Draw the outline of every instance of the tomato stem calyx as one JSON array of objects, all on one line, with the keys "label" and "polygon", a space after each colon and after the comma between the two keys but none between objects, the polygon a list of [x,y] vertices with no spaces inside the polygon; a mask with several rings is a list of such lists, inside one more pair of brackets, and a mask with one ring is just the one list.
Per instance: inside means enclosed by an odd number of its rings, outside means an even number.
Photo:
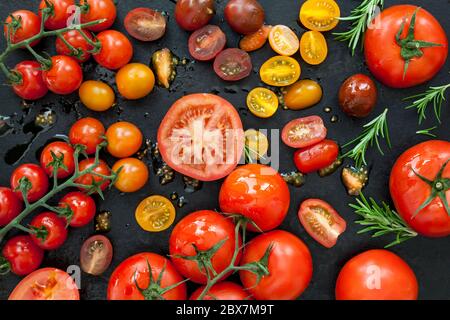
[{"label": "tomato stem calyx", "polygon": [[11,270],[11,265],[7,259],[2,256],[0,256],[0,275],[2,276],[8,274]]}]

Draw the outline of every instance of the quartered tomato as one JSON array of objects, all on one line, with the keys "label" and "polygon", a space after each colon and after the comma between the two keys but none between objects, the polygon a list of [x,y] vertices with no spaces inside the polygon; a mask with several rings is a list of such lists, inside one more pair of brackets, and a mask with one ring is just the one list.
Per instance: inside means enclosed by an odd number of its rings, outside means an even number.
[{"label": "quartered tomato", "polygon": [[94,276],[98,276],[102,274],[107,270],[111,263],[113,254],[113,250],[112,245],[109,239],[102,235],[96,235],[87,239],[83,244],[80,251],[80,264],[83,271]]},{"label": "quartered tomato", "polygon": [[251,58],[248,53],[240,49],[234,48],[230,48],[221,52],[216,58],[214,62],[214,69],[217,75],[221,78],[226,81],[237,81],[245,78],[249,76],[253,68]]},{"label": "quartered tomato", "polygon": [[141,41],[154,41],[159,39],[165,35],[166,29],[166,18],[159,12],[152,9],[146,8],[137,8],[130,11],[125,18],[124,24],[127,31],[131,36]]},{"label": "quartered tomato", "polygon": [[279,87],[288,86],[296,82],[299,78],[301,73],[301,69],[299,63],[294,59],[290,57],[282,56],[275,56],[266,61],[262,66],[260,70],[260,76],[262,81],[267,84],[273,86]]},{"label": "quartered tomato", "polygon": [[301,223],[310,236],[325,247],[330,248],[335,245],[339,237],[346,229],[346,222],[331,205],[324,201],[319,199],[308,199],[302,203],[298,212],[298,216]]},{"label": "quartered tomato", "polygon": [[57,173],[57,178],[60,179],[66,178],[73,174],[75,169],[74,158],[74,149],[68,143],[60,141],[56,141],[49,144],[44,148],[41,154],[40,159],[41,166],[46,172],[48,176],[53,177],[53,166],[50,164],[55,161],[54,157],[58,158],[62,158],[62,163],[65,168],[59,167]]},{"label": "quartered tomato", "polygon": [[93,32],[99,32],[108,29],[113,25],[117,15],[117,11],[116,6],[114,0],[80,0],[81,10],[82,10],[81,21],[82,23],[86,23],[98,20],[102,20],[105,19],[105,21],[99,24],[92,26],[88,27],[87,29]]},{"label": "quartered tomato", "polygon": [[66,222],[64,218],[60,217],[54,212],[43,212],[34,217],[30,223],[30,227],[35,231],[31,236],[32,240],[40,247],[45,250],[55,250],[63,245],[67,238],[68,232],[66,228]]},{"label": "quartered tomato", "polygon": [[[5,38],[9,37],[12,44],[14,44],[30,38],[36,35],[40,32],[41,25],[39,17],[33,12],[28,10],[17,10],[8,16],[5,21],[4,30]],[[37,40],[30,44],[33,46],[40,42]],[[8,34],[8,30],[7,23],[9,26],[9,36]]]},{"label": "quartered tomato", "polygon": [[19,198],[18,196],[12,189],[4,187],[0,187],[0,228],[6,225],[19,215],[23,208],[22,198]]},{"label": "quartered tomato", "polygon": [[29,235],[20,235],[12,238],[7,241],[4,246],[2,250],[2,256],[6,259],[9,264],[10,270],[15,274],[19,276],[24,276],[29,274],[35,270],[41,265],[44,255],[44,251],[40,247],[35,244]]},{"label": "quartered tomato", "polygon": [[14,190],[16,194],[19,199],[23,199],[22,191],[18,190],[20,185],[20,181],[25,178],[31,183],[31,187],[27,193],[27,199],[30,203],[38,200],[44,196],[48,192],[49,184],[48,177],[43,169],[39,166],[35,164],[23,164],[15,169],[11,175],[10,180],[11,189]]},{"label": "quartered tomato", "polygon": [[44,268],[35,271],[20,281],[8,298],[10,300],[79,300],[79,292],[76,284],[69,274],[61,270],[54,268]]},{"label": "quartered tomato", "polygon": [[269,41],[272,49],[277,53],[284,56],[291,56],[296,53],[299,49],[299,40],[296,34],[289,27],[282,25],[277,25],[271,28],[269,35]]},{"label": "quartered tomato", "polygon": [[317,104],[321,100],[323,93],[321,86],[316,82],[312,80],[305,79],[297,82],[286,89],[284,93],[284,100],[285,104],[289,109],[294,110],[302,110],[308,108]]},{"label": "quartered tomato", "polygon": [[175,19],[179,26],[188,31],[194,31],[208,24],[209,21],[211,20],[215,13],[215,0],[179,0],[176,2],[175,13]]},{"label": "quartered tomato", "polygon": [[51,8],[51,12],[48,18],[45,22],[45,28],[48,30],[55,30],[67,27],[68,21],[70,17],[75,11],[75,0],[42,0],[39,7],[39,12],[40,18],[42,15],[42,10],[47,7]]},{"label": "quartered tomato", "polygon": [[282,139],[285,144],[293,148],[304,148],[315,144],[325,139],[327,133],[327,129],[324,125],[323,120],[318,116],[307,116],[309,117],[300,118],[293,120],[284,126],[282,133]]},{"label": "quartered tomato", "polygon": [[294,155],[294,159],[297,169],[301,172],[306,174],[320,170],[329,166],[335,162],[338,157],[339,153],[339,147],[335,141],[329,140],[323,140],[318,143],[297,151]]},{"label": "quartered tomato", "polygon": [[192,94],[179,99],[169,110],[160,125],[158,132],[158,144],[162,158],[169,166],[182,174],[201,181],[213,181],[223,178],[233,171],[241,157],[244,146],[242,123],[236,109],[227,101],[215,95],[209,94]]},{"label": "quartered tomato", "polygon": [[74,123],[70,129],[69,133],[69,137],[70,143],[74,146],[78,144],[86,147],[85,152],[89,155],[95,153],[97,146],[104,141],[103,137],[105,133],[105,129],[102,123],[98,120],[90,117],[86,117],[79,120]]},{"label": "quartered tomato", "polygon": [[[224,281],[226,282],[221,282],[214,285],[210,289],[203,299],[204,300],[247,300],[251,299],[250,294],[245,291],[241,286],[232,282]],[[200,287],[191,295],[190,300],[197,300],[202,293],[205,287]]]},{"label": "quartered tomato", "polygon": [[48,88],[43,78],[42,73],[42,66],[36,61],[22,61],[15,66],[14,71],[18,73],[21,77],[21,81],[12,84],[12,88],[17,95],[23,99],[28,100],[37,100],[45,96],[48,92]]},{"label": "quartered tomato", "polygon": [[259,87],[254,89],[248,94],[247,99],[247,105],[252,114],[258,117],[263,118],[268,118],[274,115],[278,108],[279,104],[278,98],[276,94],[272,91],[265,88]]},{"label": "quartered tomato", "polygon": [[250,52],[255,51],[263,47],[267,41],[272,26],[267,25],[263,25],[259,30],[254,33],[250,34],[247,35],[242,38],[239,43],[239,48],[245,51]]},{"label": "quartered tomato", "polygon": [[119,172],[116,180],[114,186],[116,188],[120,191],[126,193],[130,193],[138,191],[144,187],[148,180],[149,172],[146,164],[140,160],[133,158],[126,158],[120,160],[116,162],[112,168],[112,172]]},{"label": "quartered tomato", "polygon": [[105,135],[108,142],[107,151],[113,156],[117,158],[126,158],[131,156],[138,152],[142,145],[143,141],[143,135],[141,131],[137,126],[129,122],[121,121],[113,124],[108,128]]},{"label": "quartered tomato", "polygon": [[303,60],[309,64],[313,65],[317,65],[322,63],[326,58],[328,54],[328,48],[326,40],[324,36],[320,32],[316,31],[308,31],[303,34],[300,41],[300,53]]},{"label": "quartered tomato", "polygon": [[340,9],[337,3],[333,0],[307,0],[302,6],[300,10],[300,20],[303,25],[308,29],[322,32],[324,31],[328,31],[336,27],[339,21],[338,19],[340,16]]},{"label": "quartered tomato", "polygon": [[136,209],[135,213],[135,217],[140,227],[146,231],[153,232],[160,232],[165,230],[169,228],[173,223],[175,219],[176,211],[175,207],[170,200],[162,196],[154,195],[156,196],[151,196],[145,199],[140,203]]},{"label": "quartered tomato", "polygon": [[189,41],[189,51],[191,56],[195,59],[199,61],[208,61],[214,59],[224,48],[226,44],[226,36],[224,32],[217,26],[213,25],[208,25],[196,31],[190,36]]}]

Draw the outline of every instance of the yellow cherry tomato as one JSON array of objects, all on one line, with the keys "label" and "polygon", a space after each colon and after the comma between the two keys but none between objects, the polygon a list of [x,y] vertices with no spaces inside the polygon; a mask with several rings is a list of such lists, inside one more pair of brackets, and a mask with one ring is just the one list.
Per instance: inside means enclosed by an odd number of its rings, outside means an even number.
[{"label": "yellow cherry tomato", "polygon": [[299,14],[301,23],[308,29],[318,31],[327,31],[331,30],[336,27],[339,21],[338,19],[340,16],[340,9],[337,3],[333,0],[307,0],[302,6]]},{"label": "yellow cherry tomato", "polygon": [[291,56],[297,52],[299,48],[299,40],[296,34],[289,27],[282,25],[277,25],[272,28],[269,34],[269,42],[273,50],[277,53],[281,55],[287,56]]},{"label": "yellow cherry tomato", "polygon": [[140,99],[146,96],[153,90],[155,83],[155,77],[153,71],[147,66],[143,64],[139,63],[133,63],[126,65],[119,70],[116,76],[116,83],[119,91],[122,96],[127,99],[132,100]]},{"label": "yellow cherry tomato", "polygon": [[320,85],[316,82],[312,80],[300,80],[286,89],[286,91],[284,94],[284,100],[285,104],[289,109],[294,110],[301,110],[312,106],[316,104],[321,100],[322,96],[322,89]]},{"label": "yellow cherry tomato", "polygon": [[245,148],[246,148],[245,152],[248,158],[258,160],[264,157],[267,153],[269,145],[268,139],[266,135],[260,131],[254,130],[255,129],[250,129],[245,131]]},{"label": "yellow cherry tomato", "polygon": [[248,94],[247,99],[247,105],[252,114],[258,117],[263,118],[268,118],[275,114],[278,108],[279,104],[278,98],[274,92],[268,89],[259,87],[254,89]]},{"label": "yellow cherry tomato", "polygon": [[316,31],[308,31],[303,34],[301,38],[300,45],[300,53],[304,61],[312,65],[317,65],[323,62],[326,58],[328,54],[328,49],[326,40],[324,36],[320,32]]},{"label": "yellow cherry tomato", "polygon": [[281,87],[290,85],[296,82],[300,78],[301,70],[299,63],[294,59],[290,57],[282,56],[275,56],[266,61],[262,66],[260,70],[260,76],[262,81],[268,85]]},{"label": "yellow cherry tomato", "polygon": [[115,95],[113,90],[110,86],[105,83],[98,81],[89,80],[84,82],[79,89],[79,96],[81,101],[88,109],[99,112],[108,110],[112,107],[115,101]]},{"label": "yellow cherry tomato", "polygon": [[135,192],[139,190],[144,187],[148,180],[149,173],[147,165],[143,162],[135,158],[127,158],[119,160],[115,163],[112,169],[114,172],[118,172],[117,179],[114,185],[118,190],[122,192],[129,193]]},{"label": "yellow cherry tomato", "polygon": [[135,217],[137,221],[141,228],[147,231],[152,232],[158,232],[163,231],[170,227],[173,223],[175,219],[175,208],[171,202],[166,198],[162,196],[156,195],[155,196],[151,196],[143,200],[138,206],[135,213]]}]

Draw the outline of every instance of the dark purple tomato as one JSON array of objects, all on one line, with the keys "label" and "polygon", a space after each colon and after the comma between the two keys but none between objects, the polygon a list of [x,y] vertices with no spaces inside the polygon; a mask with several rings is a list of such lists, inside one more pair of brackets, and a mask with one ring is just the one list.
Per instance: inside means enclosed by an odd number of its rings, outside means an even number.
[{"label": "dark purple tomato", "polygon": [[363,118],[369,115],[375,107],[377,99],[377,89],[375,83],[368,76],[361,74],[355,74],[344,81],[339,91],[339,105],[346,114],[353,117]]},{"label": "dark purple tomato", "polygon": [[194,31],[208,24],[209,21],[211,20],[215,13],[215,0],[178,0],[175,9],[175,18],[180,27],[188,31]]},{"label": "dark purple tomato", "polygon": [[230,48],[221,52],[216,58],[214,62],[214,69],[217,75],[221,78],[226,81],[237,81],[245,78],[249,76],[252,70],[252,62],[250,57],[248,53],[240,49],[234,48]]},{"label": "dark purple tomato", "polygon": [[235,32],[246,35],[257,32],[264,24],[265,14],[264,9],[257,0],[230,0],[226,6],[224,12],[226,20],[230,26]]}]

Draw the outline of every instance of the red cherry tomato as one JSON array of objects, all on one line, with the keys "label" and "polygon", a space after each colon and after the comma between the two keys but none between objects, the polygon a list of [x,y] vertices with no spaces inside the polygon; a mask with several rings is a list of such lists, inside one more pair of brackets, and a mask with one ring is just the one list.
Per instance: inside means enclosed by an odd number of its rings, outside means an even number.
[{"label": "red cherry tomato", "polygon": [[[87,186],[91,186],[95,183],[96,185],[100,183],[100,187],[102,191],[108,187],[110,183],[108,180],[104,180],[103,178],[98,176],[91,173],[83,175],[77,179],[76,178],[76,183],[82,184]],[[96,173],[104,175],[110,175],[111,171],[107,164],[102,160],[100,160],[98,165],[92,170]],[[84,160],[79,163],[79,168],[80,172],[85,170],[95,165],[95,159],[90,158]],[[87,189],[81,188],[79,189],[84,191]]]},{"label": "red cherry tomato", "polygon": [[115,70],[119,69],[128,63],[131,59],[133,55],[133,49],[132,45],[129,40],[125,35],[118,31],[112,30],[104,31],[97,35],[97,38],[100,42],[102,46],[100,51],[94,55],[94,59],[102,66],[108,69]]},{"label": "red cherry tomato", "polygon": [[82,145],[86,147],[85,152],[89,155],[94,154],[98,145],[104,141],[105,129],[102,123],[98,120],[94,118],[87,117],[79,120],[74,123],[70,129],[69,134],[69,140],[72,145]]},{"label": "red cherry tomato", "polygon": [[70,94],[76,91],[80,86],[83,80],[83,73],[81,68],[78,62],[74,58],[62,55],[58,55],[51,58],[52,64],[51,69],[43,71],[43,78],[49,90],[57,94],[61,95],[65,95]]},{"label": "red cherry tomato", "polygon": [[66,228],[66,221],[53,212],[46,212],[39,214],[33,218],[29,226],[38,232],[31,235],[32,240],[41,248],[45,250],[54,250],[58,248],[63,245],[67,238],[68,232]]},{"label": "red cherry tomato", "polygon": [[[12,174],[10,179],[11,189],[15,191],[20,185],[20,180],[25,177],[31,184],[31,188],[27,194],[27,200],[31,203],[36,201],[43,197],[47,193],[49,185],[48,178],[44,170],[39,166],[35,164],[23,164],[15,169]],[[16,195],[21,199],[23,199],[21,190],[17,190]]]},{"label": "red cherry tomato", "polygon": [[322,119],[318,116],[309,116],[307,117],[301,118],[293,120],[284,126],[282,133],[282,139],[284,143],[290,147],[295,148],[304,148],[315,144],[325,139],[327,134],[327,130],[324,124]]},{"label": "red cherry tomato", "polygon": [[338,157],[339,153],[339,147],[334,141],[328,140],[324,140],[316,144],[306,148],[298,150],[294,155],[295,164],[298,170],[303,173],[309,173],[314,172],[327,167],[333,163]]},{"label": "red cherry tomato", "polygon": [[44,149],[41,154],[40,159],[41,166],[46,172],[48,176],[53,177],[53,166],[50,164],[54,161],[53,156],[59,157],[63,156],[63,163],[66,168],[67,169],[59,168],[57,172],[57,178],[60,179],[66,178],[73,174],[75,168],[74,161],[74,150],[69,144],[65,142],[58,141],[48,144]]},{"label": "red cherry tomato", "polygon": [[19,215],[23,208],[23,204],[20,198],[9,188],[4,187],[0,187],[0,228],[6,225]]},{"label": "red cherry tomato", "polygon": [[113,0],[81,0],[80,3],[82,9],[81,22],[84,23],[92,22],[93,21],[106,19],[106,21],[97,25],[87,27],[87,29],[93,32],[99,32],[110,28],[114,24],[117,14],[117,9],[115,4]]},{"label": "red cherry tomato", "polygon": [[[6,39],[8,35],[8,29],[7,24],[9,24],[9,33],[10,41],[14,44],[30,38],[36,35],[40,32],[41,24],[39,17],[35,13],[28,10],[19,10],[10,14],[5,21],[4,34]],[[40,41],[38,39],[29,45],[34,46]],[[14,30],[15,26],[19,27]],[[14,22],[12,17],[15,17]]]},{"label": "red cherry tomato", "polygon": [[225,18],[227,22],[234,31],[238,33],[246,35],[251,34],[258,31],[263,25],[265,17],[265,13],[263,8],[258,1],[254,0],[230,0],[227,4],[224,11]]},{"label": "red cherry tomato", "polygon": [[215,59],[214,64],[214,69],[216,74],[221,78],[226,81],[237,81],[245,78],[249,76],[253,68],[251,59],[250,55],[246,52],[240,49],[236,48],[229,48],[219,53]]},{"label": "red cherry tomato", "polygon": [[21,81],[17,84],[13,84],[12,87],[15,93],[20,97],[26,100],[37,100],[43,97],[47,94],[48,90],[47,86],[43,79],[42,66],[38,62],[34,61],[23,61],[15,66],[14,71],[18,73],[21,77]]},{"label": "red cherry tomato", "polygon": [[80,31],[76,30],[70,30],[62,35],[66,41],[75,48],[75,49],[79,51],[75,54],[66,44],[61,38],[56,38],[56,50],[59,55],[64,55],[73,57],[80,62],[86,62],[91,56],[90,52],[94,49],[85,38],[81,33],[81,32],[90,40],[95,41],[92,35],[89,31],[83,30]]},{"label": "red cherry tomato", "polygon": [[224,48],[226,44],[226,36],[224,32],[218,27],[214,25],[208,25],[196,31],[190,36],[189,41],[189,51],[191,56],[195,59],[199,61],[208,61],[214,59]]},{"label": "red cherry tomato", "polygon": [[178,0],[175,9],[175,18],[179,26],[185,30],[190,31],[194,31],[201,28],[206,25],[211,20],[215,13],[215,0]]},{"label": "red cherry tomato", "polygon": [[40,18],[42,15],[42,10],[47,7],[47,3],[49,3],[52,10],[48,18],[45,22],[45,28],[49,30],[55,30],[64,28],[68,26],[68,22],[70,18],[75,12],[75,0],[42,0],[39,7],[39,12]]},{"label": "red cherry tomato", "polygon": [[[211,288],[202,300],[249,300],[250,296],[241,286],[232,282],[224,281],[226,282],[221,282],[214,285]],[[199,288],[191,295],[190,300],[197,300],[202,293],[205,288],[204,286]]]},{"label": "red cherry tomato", "polygon": [[2,253],[3,257],[7,260],[13,273],[19,276],[24,276],[29,274],[37,269],[41,265],[44,255],[44,251],[38,246],[33,242],[32,238],[28,235],[22,235],[20,236],[16,236],[8,240],[3,248]]},{"label": "red cherry tomato", "polygon": [[82,227],[86,225],[93,220],[96,212],[96,206],[95,202],[92,197],[81,192],[71,192],[66,195],[60,200],[59,205],[61,207],[70,207],[73,213],[73,215],[70,221],[70,227]]},{"label": "red cherry tomato", "polygon": [[124,22],[125,27],[128,33],[133,37],[141,41],[154,41],[159,39],[165,35],[167,22],[165,17],[159,12],[148,8],[137,8],[130,11],[127,15]]}]

